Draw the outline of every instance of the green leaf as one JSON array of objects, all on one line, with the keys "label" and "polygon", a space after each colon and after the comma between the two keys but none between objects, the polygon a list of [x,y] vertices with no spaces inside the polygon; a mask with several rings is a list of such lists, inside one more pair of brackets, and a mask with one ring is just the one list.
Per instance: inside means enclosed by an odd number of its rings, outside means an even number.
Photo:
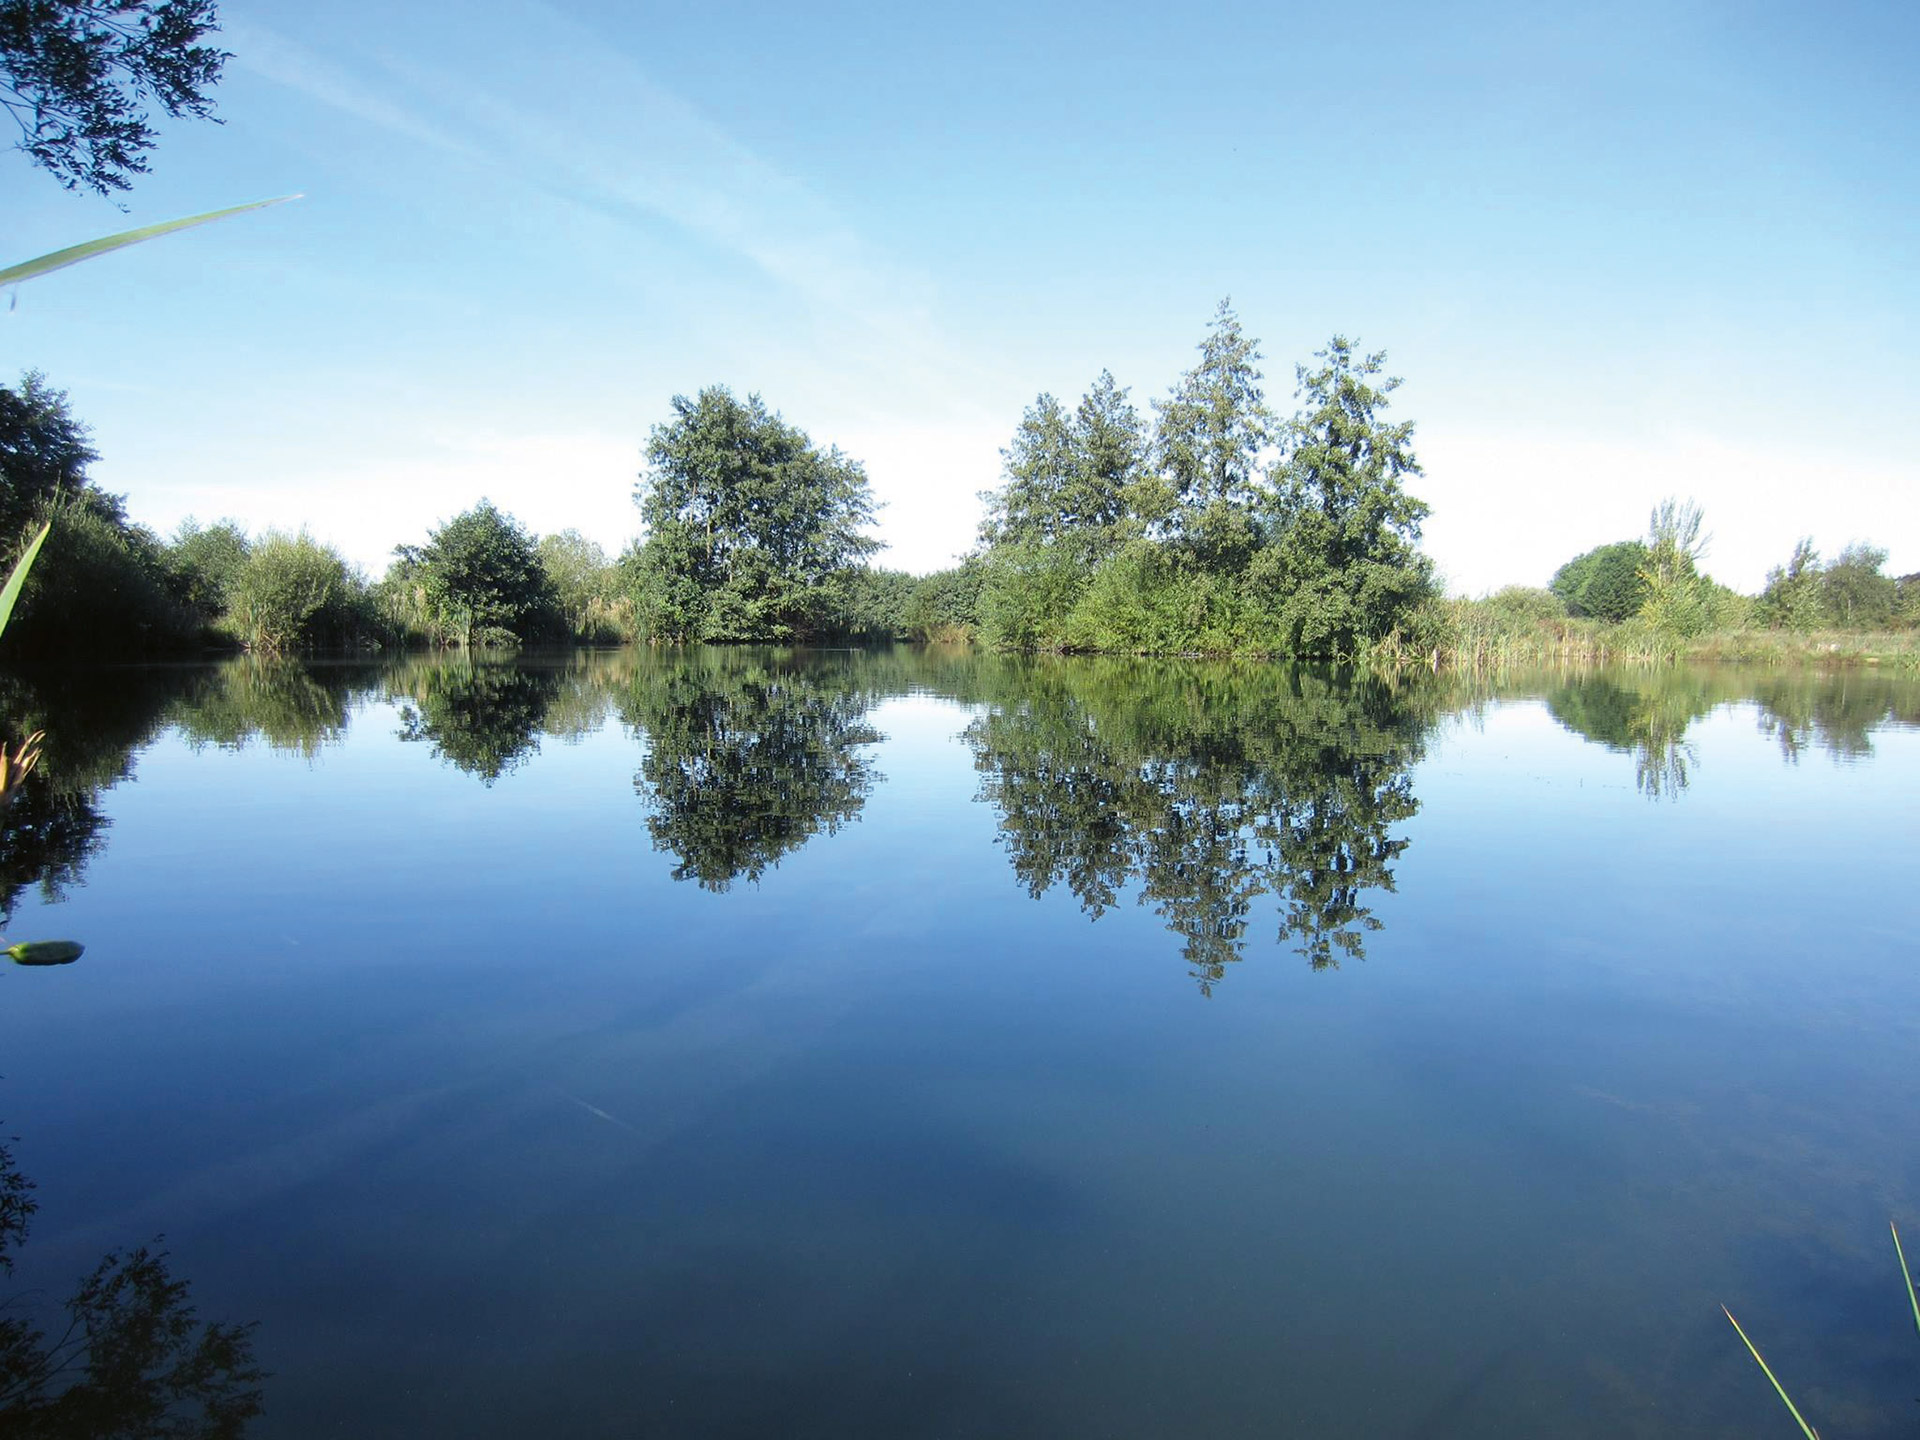
[{"label": "green leaf", "polygon": [[1914,1314],[1916,1329],[1920,1331],[1920,1293],[1916,1293],[1896,1225],[1889,1223],[1907,1290],[1907,1295]]},{"label": "green leaf", "polygon": [[4,633],[32,565],[51,529],[51,522],[42,527],[15,565],[0,594],[0,633]]},{"label": "green leaf", "polygon": [[1724,1305],[1723,1311],[1793,1417],[1808,1440],[1820,1440],[1818,1433],[1804,1418],[1788,1396],[1783,1387],[1752,1342]]},{"label": "green leaf", "polygon": [[0,286],[35,278],[85,260],[176,231],[194,227],[243,212],[280,204],[301,197],[297,195],[288,195],[134,229],[76,245],[0,270]]},{"label": "green leaf", "polygon": [[29,966],[42,966],[66,964],[78,959],[84,952],[84,945],[71,941],[41,941],[37,942],[19,942],[7,948],[5,953],[18,964]]}]

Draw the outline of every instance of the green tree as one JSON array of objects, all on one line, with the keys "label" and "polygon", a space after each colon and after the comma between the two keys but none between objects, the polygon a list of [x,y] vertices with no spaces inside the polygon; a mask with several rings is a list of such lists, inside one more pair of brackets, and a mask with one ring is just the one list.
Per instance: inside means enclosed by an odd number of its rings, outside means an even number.
[{"label": "green tree", "polygon": [[534,543],[524,527],[485,500],[432,531],[424,548],[401,547],[402,564],[413,566],[423,590],[428,612],[441,635],[469,649],[480,645],[524,642],[553,633],[558,617],[558,600]]},{"label": "green tree", "polygon": [[16,147],[70,190],[85,187],[103,195],[128,189],[133,175],[145,173],[156,136],[143,105],[156,104],[170,117],[212,118],[213,102],[208,93],[220,79],[227,53],[203,42],[219,28],[214,0],[0,0],[0,101],[20,130]]},{"label": "green tree", "polygon": [[1880,572],[1889,552],[1863,542],[1856,542],[1849,545],[1825,567],[1821,586],[1825,611],[1835,622],[1848,628],[1883,627],[1893,622],[1898,595],[1896,581]]},{"label": "green tree", "polygon": [[920,577],[906,603],[903,617],[907,638],[920,641],[955,641],[971,638],[980,627],[980,602],[986,567],[982,557],[970,556],[958,566]]},{"label": "green tree", "polygon": [[1258,555],[1249,577],[1255,602],[1270,616],[1277,648],[1294,655],[1349,656],[1401,626],[1433,592],[1431,562],[1416,548],[1428,506],[1405,490],[1405,478],[1423,473],[1412,449],[1412,422],[1388,423],[1382,416],[1400,379],[1373,380],[1384,370],[1385,354],[1360,355],[1348,339],[1336,335],[1318,356],[1318,368],[1297,367],[1298,396],[1304,403],[1288,426],[1286,453],[1274,471],[1271,516],[1276,539]]},{"label": "green tree", "polygon": [[208,527],[191,518],[184,521],[161,557],[175,597],[207,622],[215,619],[229,610],[239,576],[251,554],[251,543],[238,521],[224,520]]},{"label": "green tree", "polygon": [[1088,539],[1088,554],[1097,559],[1113,552],[1126,536],[1132,500],[1144,478],[1148,444],[1144,422],[1129,398],[1129,389],[1119,386],[1110,371],[1103,370],[1074,412],[1073,433],[1077,458],[1076,493],[1073,511],[1077,527]]},{"label": "green tree", "polygon": [[1597,547],[1569,561],[1556,572],[1549,586],[1565,603],[1569,615],[1620,624],[1639,613],[1647,597],[1647,583],[1642,574],[1652,558],[1645,544],[1637,539]]},{"label": "green tree", "polygon": [[1184,375],[1167,400],[1155,403],[1158,420],[1153,449],[1157,483],[1135,486],[1134,500],[1151,532],[1179,537],[1210,567],[1243,559],[1253,540],[1251,514],[1258,496],[1261,462],[1274,441],[1274,417],[1264,399],[1258,342],[1246,335],[1228,299],[1222,299],[1200,347],[1200,361]]},{"label": "green tree", "polygon": [[643,626],[662,640],[803,640],[838,629],[836,582],[880,545],[864,533],[875,513],[864,467],[834,448],[823,451],[752,394],[743,403],[722,386],[672,400],[673,419],[654,428],[646,450],[649,467],[636,492],[647,535],[635,567]]},{"label": "green tree", "polygon": [[621,569],[598,544],[572,528],[542,537],[537,547],[540,564],[549,578],[560,610],[573,637],[591,643],[614,643],[627,637],[631,619],[631,599],[624,594]]},{"label": "green tree", "polygon": [[1699,572],[1698,563],[1706,551],[1710,538],[1703,530],[1703,514],[1697,503],[1668,498],[1651,511],[1647,541],[1648,559],[1640,573],[1647,587],[1640,613],[1642,618],[1667,635],[1683,638],[1699,634],[1712,624],[1714,612],[1713,584]]},{"label": "green tree", "polygon": [[16,389],[0,386],[0,535],[10,541],[22,530],[39,507],[87,488],[87,468],[100,457],[91,446],[89,429],[73,416],[66,393],[50,386],[41,372],[27,370]]},{"label": "green tree", "polygon": [[1810,537],[1804,537],[1797,542],[1787,564],[1770,568],[1759,601],[1759,614],[1762,621],[1772,627],[1808,630],[1818,627],[1824,619],[1824,597],[1821,584],[1822,564]]},{"label": "green tree", "polygon": [[1140,478],[1145,446],[1141,418],[1109,371],[1104,371],[1071,415],[1050,394],[1043,394],[1027,409],[1009,447],[1002,451],[1004,486],[983,496],[989,506],[981,537],[988,546],[1033,544],[1060,548],[1072,562],[1089,567],[1116,549],[1122,537],[1129,497]]}]

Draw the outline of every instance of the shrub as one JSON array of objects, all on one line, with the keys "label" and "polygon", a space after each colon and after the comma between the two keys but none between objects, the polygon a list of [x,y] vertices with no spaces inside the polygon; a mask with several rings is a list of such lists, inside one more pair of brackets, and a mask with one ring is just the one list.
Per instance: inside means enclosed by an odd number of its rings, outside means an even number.
[{"label": "shrub", "polygon": [[18,655],[51,658],[137,654],[190,648],[200,636],[202,626],[169,594],[159,541],[144,528],[124,524],[114,498],[88,490],[40,505],[33,514],[32,530],[51,520],[52,530],[35,566],[8,632],[9,650]]},{"label": "shrub", "polygon": [[344,645],[359,637],[364,628],[364,589],[336,551],[315,541],[304,530],[294,535],[271,531],[262,538],[235,579],[229,620],[239,639],[250,650],[274,654]]}]

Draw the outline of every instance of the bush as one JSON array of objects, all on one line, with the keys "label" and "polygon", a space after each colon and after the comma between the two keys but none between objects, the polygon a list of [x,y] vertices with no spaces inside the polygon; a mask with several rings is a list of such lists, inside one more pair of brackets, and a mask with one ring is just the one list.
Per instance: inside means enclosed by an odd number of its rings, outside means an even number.
[{"label": "bush", "polygon": [[272,531],[262,538],[235,579],[229,622],[242,643],[249,649],[271,655],[345,645],[361,637],[368,626],[364,588],[336,551],[315,541],[304,530],[295,535]]},{"label": "bush", "polygon": [[1620,623],[1638,614],[1648,599],[1648,585],[1645,574],[1653,557],[1645,544],[1636,539],[1592,549],[1563,565],[1550,582],[1550,589],[1564,602],[1567,615]]},{"label": "bush", "polygon": [[251,545],[241,525],[228,519],[206,528],[190,518],[182,524],[173,542],[162,552],[162,562],[172,596],[207,623],[215,621],[231,607],[235,583],[251,552]]},{"label": "bush", "polygon": [[10,654],[52,659],[175,651],[192,647],[201,636],[201,624],[169,594],[160,543],[149,531],[123,523],[114,499],[88,489],[67,498],[44,503],[35,510],[28,533],[51,521],[52,529],[33,570],[6,637]]},{"label": "bush", "polygon": [[970,557],[959,566],[922,577],[916,583],[903,608],[903,627],[907,638],[920,641],[952,641],[972,638],[980,624],[979,604],[986,569],[979,557]]}]

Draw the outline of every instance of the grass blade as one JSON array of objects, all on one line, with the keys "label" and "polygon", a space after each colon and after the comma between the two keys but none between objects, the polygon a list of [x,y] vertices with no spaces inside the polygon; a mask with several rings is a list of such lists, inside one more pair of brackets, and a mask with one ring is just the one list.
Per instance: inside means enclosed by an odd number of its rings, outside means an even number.
[{"label": "grass blade", "polygon": [[32,565],[51,529],[51,522],[43,526],[16,563],[0,594],[0,634],[4,631],[19,597]]},{"label": "grass blade", "polygon": [[134,229],[82,243],[0,270],[0,287],[41,276],[82,261],[163,235],[248,211],[280,204],[300,197],[295,194],[232,207]]},{"label": "grass blade", "polygon": [[1897,1228],[1890,1220],[1890,1227],[1907,1290],[1907,1295],[1912,1308],[1917,1331],[1920,1331],[1920,1294],[1916,1294]]},{"label": "grass blade", "polygon": [[1820,1440],[1818,1433],[1803,1417],[1757,1349],[1727,1308],[1723,1305],[1723,1311],[1791,1414],[1808,1440]]}]

